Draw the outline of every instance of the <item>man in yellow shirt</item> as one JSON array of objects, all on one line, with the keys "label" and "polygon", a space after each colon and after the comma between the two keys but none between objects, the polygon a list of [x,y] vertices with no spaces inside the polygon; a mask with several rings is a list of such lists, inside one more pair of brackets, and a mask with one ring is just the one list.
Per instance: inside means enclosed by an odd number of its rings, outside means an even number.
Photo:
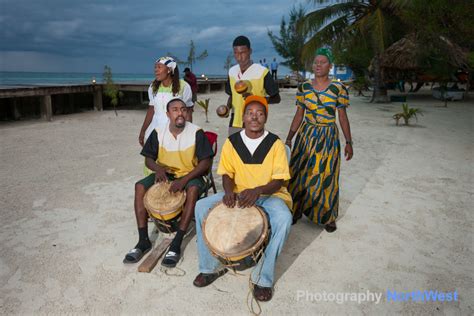
[{"label": "man in yellow shirt", "polygon": [[285,181],[290,179],[289,167],[285,148],[283,142],[275,135],[264,129],[268,114],[268,104],[265,97],[253,95],[245,98],[243,120],[245,129],[230,136],[224,143],[217,173],[222,175],[224,191],[197,202],[195,210],[200,273],[195,279],[193,284],[198,287],[207,286],[227,271],[216,258],[211,255],[202,235],[202,224],[208,212],[216,203],[221,201],[229,207],[233,207],[237,204],[241,208],[250,207],[256,205],[263,208],[268,218],[271,228],[271,234],[269,242],[264,254],[252,272],[251,279],[254,286],[253,292],[256,299],[260,301],[267,301],[271,299],[273,293],[274,273],[275,264],[289,233],[292,220],[290,209],[292,205],[291,197],[284,185]]},{"label": "man in yellow shirt", "polygon": [[257,63],[253,63],[251,56],[252,51],[250,42],[248,38],[242,35],[235,38],[233,42],[233,49],[234,57],[237,62],[237,64],[229,69],[227,82],[225,87],[225,91],[229,96],[227,104],[232,110],[231,118],[229,124],[229,136],[243,129],[243,123],[242,118],[244,103],[244,99],[242,95],[236,92],[234,86],[237,81],[244,80],[250,83],[249,93],[255,95],[262,96],[267,98],[268,103],[279,103],[281,99],[279,93],[278,85],[270,74],[269,69]]}]

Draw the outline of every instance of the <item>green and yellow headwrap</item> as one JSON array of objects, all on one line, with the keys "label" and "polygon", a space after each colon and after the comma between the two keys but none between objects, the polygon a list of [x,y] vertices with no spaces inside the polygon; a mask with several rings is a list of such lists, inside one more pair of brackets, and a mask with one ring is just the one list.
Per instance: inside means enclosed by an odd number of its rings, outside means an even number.
[{"label": "green and yellow headwrap", "polygon": [[331,64],[333,63],[334,58],[332,53],[330,49],[325,47],[322,47],[316,50],[315,56],[322,55],[322,56],[326,56]]}]

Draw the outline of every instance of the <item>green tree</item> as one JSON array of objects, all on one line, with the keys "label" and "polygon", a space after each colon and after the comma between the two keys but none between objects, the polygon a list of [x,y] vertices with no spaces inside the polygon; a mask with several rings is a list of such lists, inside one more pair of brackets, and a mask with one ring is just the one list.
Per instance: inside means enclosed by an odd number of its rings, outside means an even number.
[{"label": "green tree", "polygon": [[198,55],[196,53],[196,49],[193,40],[191,40],[190,43],[188,56],[186,60],[183,60],[172,54],[168,52],[168,55],[173,57],[176,61],[179,64],[186,65],[184,66],[188,66],[192,69],[190,70],[193,71],[193,66],[196,62],[197,61],[202,60],[209,56],[207,50],[205,50]]},{"label": "green tree", "polygon": [[110,98],[110,102],[113,106],[116,116],[118,116],[117,112],[116,107],[118,104],[120,99],[123,95],[123,94],[120,90],[119,92],[118,86],[114,83],[112,73],[111,67],[110,67],[106,65],[104,67],[103,78],[105,83],[104,88],[104,95]]},{"label": "green tree", "polygon": [[288,24],[283,16],[280,25],[279,37],[269,30],[267,33],[275,49],[279,55],[285,59],[281,64],[285,65],[293,71],[298,71],[305,72],[305,61],[302,56],[303,46],[306,38],[302,33],[298,31],[297,26],[298,22],[305,16],[305,9],[301,5],[298,7],[293,6],[290,12]]},{"label": "green tree", "polygon": [[411,108],[405,103],[403,104],[402,105],[402,112],[393,115],[393,118],[396,122],[397,127],[399,124],[400,119],[404,120],[406,126],[410,125],[409,124],[409,120],[414,116],[417,122],[417,114],[419,115],[423,115],[421,110],[417,108]]},{"label": "green tree", "polygon": [[[374,91],[372,101],[379,102],[388,102],[387,91],[383,81],[379,61],[380,54],[391,44],[405,34],[402,21],[400,17],[404,9],[409,5],[410,1],[406,0],[368,0],[364,1],[350,0],[335,3],[329,0],[312,0],[317,9],[309,13],[303,18],[299,27],[303,33],[309,36],[309,40],[304,44],[303,57],[311,56],[317,48],[326,45],[334,46],[339,41],[365,41],[372,52],[373,61]],[[322,8],[321,4],[327,5]]]},{"label": "green tree", "polygon": [[[474,48],[474,17],[474,6],[471,0],[456,0],[455,2],[446,0],[432,0],[428,1],[420,0],[413,0],[409,10],[405,10],[403,14],[403,19],[408,25],[410,29],[416,32],[417,36],[423,38],[424,43],[429,43],[433,38],[433,36],[441,36],[445,37],[464,48],[472,51]],[[421,20],[420,16],[424,17]]]},{"label": "green tree", "polygon": [[209,105],[210,98],[208,98],[204,100],[198,100],[196,103],[204,109],[206,118],[206,123],[209,123],[208,119],[208,115]]},{"label": "green tree", "polygon": [[335,64],[343,64],[349,66],[354,73],[356,78],[361,78],[368,77],[368,68],[370,64],[373,54],[371,47],[367,42],[360,38],[356,37],[345,37],[335,43],[332,47],[335,58]]},{"label": "green tree", "polygon": [[[462,0],[456,1],[456,5],[447,0],[432,0],[428,2],[420,0],[413,0],[410,10],[406,10],[403,17],[410,29],[413,30],[413,35],[420,48],[420,52],[418,55],[418,63],[422,72],[430,77],[435,78],[445,90],[448,82],[453,80],[453,75],[458,69],[472,70],[474,65],[469,61],[469,57],[474,48],[474,7],[471,0]],[[423,14],[423,19],[418,18]]]}]

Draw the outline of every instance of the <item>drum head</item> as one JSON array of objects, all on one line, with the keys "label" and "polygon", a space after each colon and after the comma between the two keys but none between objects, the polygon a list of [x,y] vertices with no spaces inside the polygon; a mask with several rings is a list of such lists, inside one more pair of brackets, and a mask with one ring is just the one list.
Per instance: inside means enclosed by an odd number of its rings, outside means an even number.
[{"label": "drum head", "polygon": [[230,259],[244,255],[248,255],[256,251],[263,243],[268,233],[268,224],[264,212],[257,207],[243,208],[229,208],[222,203],[219,203],[210,211],[203,225],[203,235],[211,251],[224,258]]},{"label": "drum head", "polygon": [[158,213],[164,215],[175,212],[177,210],[185,203],[186,196],[184,190],[183,192],[169,193],[170,183],[166,182],[161,182],[155,184],[149,188],[145,195],[144,199],[144,203],[146,208],[149,212]]}]

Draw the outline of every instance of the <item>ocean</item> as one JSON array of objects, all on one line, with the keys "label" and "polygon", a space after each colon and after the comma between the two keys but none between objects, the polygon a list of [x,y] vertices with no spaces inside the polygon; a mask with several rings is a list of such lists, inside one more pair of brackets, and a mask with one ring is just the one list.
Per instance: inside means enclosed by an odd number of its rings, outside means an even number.
[{"label": "ocean", "polygon": [[[0,71],[0,86],[33,86],[58,85],[81,84],[90,84],[94,78],[97,83],[103,83],[103,77],[102,73],[67,73],[45,72],[8,72]],[[113,80],[117,83],[138,83],[136,84],[150,83],[154,78],[153,73],[147,74],[113,73]],[[225,75],[208,75],[208,78],[225,78]]]}]

